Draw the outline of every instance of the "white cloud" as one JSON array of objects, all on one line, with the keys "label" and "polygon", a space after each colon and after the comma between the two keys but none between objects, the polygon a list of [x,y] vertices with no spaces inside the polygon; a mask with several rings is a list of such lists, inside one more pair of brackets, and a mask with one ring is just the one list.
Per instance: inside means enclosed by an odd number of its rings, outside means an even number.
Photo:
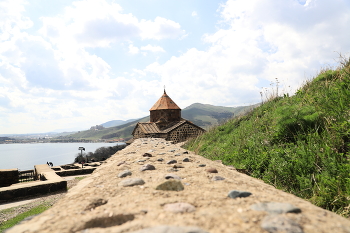
[{"label": "white cloud", "polygon": [[73,2],[73,6],[67,7],[64,15],[56,17],[43,17],[42,19],[44,26],[41,30],[42,34],[49,38],[54,43],[66,47],[109,47],[114,42],[131,40],[137,38],[159,40],[169,38],[180,38],[184,33],[179,24],[171,20],[160,17],[156,17],[154,21],[150,20],[140,20],[131,14],[122,13],[122,9],[120,5],[115,3],[108,3],[104,0],[100,1],[86,0]]},{"label": "white cloud", "polygon": [[161,17],[156,17],[154,21],[145,20],[141,20],[140,25],[141,33],[141,37],[144,39],[154,39],[159,40],[167,38],[177,38],[183,35],[184,35],[185,31],[181,29],[181,25],[171,20],[166,19]]},{"label": "white cloud", "polygon": [[194,102],[200,102],[223,105],[238,105],[255,103],[260,101],[259,93],[262,87],[268,87],[270,82],[279,81],[280,89],[293,93],[301,84],[305,80],[316,74],[321,67],[334,63],[334,59],[338,56],[335,52],[350,53],[350,45],[350,31],[346,29],[350,22],[349,9],[344,0],[333,2],[324,0],[310,1],[300,4],[294,0],[283,1],[265,0],[253,0],[248,2],[243,0],[229,0],[221,7],[221,14],[225,25],[215,33],[203,37],[204,41],[210,45],[206,51],[191,49],[179,57],[173,57],[164,64],[154,63],[146,68],[147,75],[157,74],[166,85],[177,91],[174,98],[186,104]]},{"label": "white cloud", "polygon": [[142,45],[141,50],[153,52],[155,53],[156,52],[165,52],[165,51],[162,47],[158,46],[153,46],[149,44],[145,46],[143,46]]},{"label": "white cloud", "polygon": [[134,46],[131,44],[129,46],[129,53],[134,54],[138,54],[139,52],[139,48]]},{"label": "white cloud", "polygon": [[[296,88],[302,81],[314,74],[323,66],[333,64],[338,52],[345,54],[350,52],[350,32],[347,27],[350,23],[349,7],[345,0],[288,0],[284,1],[266,0],[228,0],[220,9],[221,21],[215,33],[203,35],[201,43],[205,43],[207,49],[201,50],[194,47],[179,55],[173,51],[183,50],[184,39],[186,35],[180,24],[172,20],[154,15],[154,20],[140,19],[130,13],[125,13],[120,5],[114,2],[85,0],[74,2],[59,15],[41,18],[43,25],[39,31],[29,33],[34,23],[27,17],[23,17],[25,2],[19,1],[0,1],[0,100],[0,114],[7,116],[1,120],[6,126],[0,126],[0,132],[9,132],[6,125],[12,125],[11,133],[50,131],[49,128],[61,128],[86,127],[114,119],[128,119],[148,115],[148,110],[161,95],[164,84],[167,92],[178,105],[183,108],[195,102],[227,106],[253,104],[260,101],[260,91],[277,78],[286,87]],[[123,57],[133,57],[136,66],[120,72],[125,76],[119,76],[115,63],[122,62]],[[130,56],[126,54],[159,53],[144,60],[138,64],[140,56]],[[168,60],[159,59],[160,55],[170,55]],[[171,45],[163,39],[175,39]],[[195,11],[191,14],[194,18],[198,15]],[[105,58],[100,54],[108,54]]]},{"label": "white cloud", "polygon": [[196,11],[193,11],[191,14],[192,17],[197,17],[198,15]]}]

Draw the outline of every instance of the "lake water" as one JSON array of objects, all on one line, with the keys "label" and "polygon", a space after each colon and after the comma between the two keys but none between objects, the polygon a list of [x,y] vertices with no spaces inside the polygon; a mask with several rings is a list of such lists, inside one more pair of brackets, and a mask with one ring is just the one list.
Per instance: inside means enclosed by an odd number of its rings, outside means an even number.
[{"label": "lake water", "polygon": [[113,146],[124,143],[33,143],[31,144],[0,144],[0,169],[6,169],[17,168],[21,170],[25,170],[34,169],[34,165],[42,164],[46,164],[48,162],[52,162],[54,166],[58,165],[62,165],[70,163],[73,163],[76,156],[80,152],[79,147],[84,147],[86,152],[95,152],[96,148]]}]

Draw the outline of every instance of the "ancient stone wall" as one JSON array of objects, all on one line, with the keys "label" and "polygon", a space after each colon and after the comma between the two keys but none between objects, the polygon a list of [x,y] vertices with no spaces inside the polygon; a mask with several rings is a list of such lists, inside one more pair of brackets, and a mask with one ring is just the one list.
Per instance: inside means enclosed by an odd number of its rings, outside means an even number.
[{"label": "ancient stone wall", "polygon": [[179,109],[164,109],[162,110],[156,110],[150,111],[150,122],[154,122],[161,121],[167,122],[180,121],[181,119],[181,110]]},{"label": "ancient stone wall", "polygon": [[0,187],[4,187],[9,186],[11,185],[19,182],[19,176],[18,169],[0,169]]},{"label": "ancient stone wall", "polygon": [[138,126],[135,127],[137,127],[134,132],[133,137],[135,139],[140,138],[144,138],[145,136],[145,135],[142,131]]},{"label": "ancient stone wall", "polygon": [[67,181],[57,175],[56,175],[55,171],[50,168],[46,163],[42,165],[35,165],[34,169],[36,173],[43,181],[26,182],[14,185],[7,187],[0,188],[0,203],[9,201],[13,200],[17,198],[23,198],[23,197],[39,195],[57,191],[67,191]]},{"label": "ancient stone wall", "polygon": [[219,233],[246,232],[257,233],[279,232],[310,233],[349,233],[350,221],[336,214],[313,205],[309,202],[277,189],[270,185],[241,173],[231,166],[226,166],[219,161],[211,161],[162,139],[137,139],[133,143],[110,158],[90,176],[80,181],[78,185],[69,190],[66,196],[45,212],[22,224],[16,225],[6,233],[52,233],[59,232],[120,233]]},{"label": "ancient stone wall", "polygon": [[174,143],[182,142],[187,140],[191,138],[194,138],[203,133],[203,131],[196,127],[190,124],[186,123],[185,123],[174,130],[168,133],[167,141],[171,141]]}]

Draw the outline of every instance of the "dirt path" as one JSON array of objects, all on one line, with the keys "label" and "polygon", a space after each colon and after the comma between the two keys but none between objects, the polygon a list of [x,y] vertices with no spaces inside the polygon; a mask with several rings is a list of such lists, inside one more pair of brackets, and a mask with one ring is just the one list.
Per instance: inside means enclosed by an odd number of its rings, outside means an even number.
[{"label": "dirt path", "polygon": [[219,233],[224,232],[276,232],[280,231],[289,232],[350,232],[350,221],[335,214],[317,207],[306,201],[277,189],[258,180],[240,173],[216,161],[211,161],[163,140],[159,139],[138,139],[134,143],[110,158],[89,177],[82,180],[49,210],[27,222],[11,229],[8,233],[33,232],[87,232],[91,233],[100,232],[150,232],[154,233],[185,232],[199,233],[204,232]]}]

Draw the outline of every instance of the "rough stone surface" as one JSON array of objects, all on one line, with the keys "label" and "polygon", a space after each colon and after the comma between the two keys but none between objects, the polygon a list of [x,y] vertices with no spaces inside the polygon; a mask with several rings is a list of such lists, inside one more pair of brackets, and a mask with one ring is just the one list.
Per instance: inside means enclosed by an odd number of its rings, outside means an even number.
[{"label": "rough stone surface", "polygon": [[197,227],[188,227],[170,226],[157,226],[155,227],[148,228],[138,231],[130,232],[133,233],[209,233]]},{"label": "rough stone surface", "polygon": [[165,205],[164,208],[165,211],[168,211],[176,213],[194,212],[197,209],[194,206],[188,203],[170,203]]},{"label": "rough stone surface", "polygon": [[180,191],[184,190],[184,186],[182,185],[181,181],[175,180],[169,180],[167,181],[166,181],[160,184],[156,187],[156,190],[175,191]]},{"label": "rough stone surface", "polygon": [[181,180],[181,177],[177,175],[173,174],[167,174],[165,177],[165,179],[172,179]]},{"label": "rough stone surface", "polygon": [[217,169],[215,168],[208,168],[205,170],[209,173],[218,173]]},{"label": "rough stone surface", "polygon": [[155,170],[155,167],[154,166],[150,164],[145,164],[147,165],[143,165],[140,169],[140,171],[153,170]]},{"label": "rough stone surface", "polygon": [[152,154],[148,153],[145,153],[141,156],[146,157],[152,157]]},{"label": "rough stone surface", "polygon": [[262,220],[261,225],[262,228],[270,233],[276,233],[280,232],[289,233],[302,233],[304,232],[302,228],[298,223],[291,219],[285,216],[277,215],[268,215]]},{"label": "rough stone surface", "polygon": [[118,162],[117,165],[118,166],[125,164],[125,161],[120,161],[122,162]]},{"label": "rough stone surface", "polygon": [[122,178],[127,176],[131,176],[132,174],[132,172],[128,170],[125,170],[121,172],[118,174],[119,179],[120,178]]},{"label": "rough stone surface", "polygon": [[218,181],[225,180],[225,178],[220,176],[215,176],[211,179],[214,181]]},{"label": "rough stone surface", "polygon": [[[251,206],[258,203],[268,203],[273,202],[288,203],[301,209],[301,213],[287,213],[271,216],[284,216],[296,223],[306,233],[349,233],[350,221],[331,212],[317,207],[306,201],[277,189],[259,180],[240,173],[234,169],[214,161],[210,161],[192,152],[187,156],[193,161],[176,172],[186,188],[180,192],[172,191],[155,190],[156,186],[164,181],[178,181],[173,179],[165,180],[170,165],[162,162],[157,162],[158,157],[150,157],[148,162],[155,165],[158,170],[141,172],[139,169],[141,165],[135,162],[147,151],[156,149],[156,153],[163,153],[170,149],[177,148],[176,153],[183,154],[185,150],[177,145],[170,144],[171,148],[159,149],[165,144],[163,139],[137,139],[133,144],[118,152],[100,166],[88,177],[80,181],[78,185],[68,190],[66,196],[57,202],[54,206],[43,213],[24,223],[13,227],[6,233],[41,233],[76,232],[99,233],[162,232],[222,233],[242,232],[261,233],[274,232],[269,228],[265,226],[266,216],[270,216],[268,212],[252,210]],[[177,214],[164,210],[165,204],[185,202],[197,207],[194,212]],[[213,174],[205,172],[203,168],[197,166],[204,163],[209,167],[215,167],[225,179],[219,182],[211,181]],[[227,193],[231,190],[243,190],[254,194],[246,198],[228,198]],[[143,178],[144,184],[126,187],[117,184],[122,181],[137,177]],[[84,210],[99,197],[109,202],[89,210]],[[117,178],[118,173],[128,169],[132,171],[132,175],[126,178]],[[166,161],[173,159],[174,153],[168,153],[162,156]],[[277,223],[284,224],[285,219],[277,218]],[[127,161],[124,165],[116,166],[120,161]],[[187,230],[189,226],[194,226],[196,230]]]},{"label": "rough stone surface", "polygon": [[171,160],[166,163],[168,164],[174,164],[178,162],[175,160]]},{"label": "rough stone surface", "polygon": [[300,213],[301,211],[301,209],[292,205],[288,203],[281,203],[272,202],[268,203],[258,203],[251,206],[251,209],[259,211],[265,211],[271,214],[293,213]]},{"label": "rough stone surface", "polygon": [[241,197],[239,198],[246,197],[247,197],[251,195],[252,193],[246,191],[232,190],[228,193],[228,197],[235,199],[236,198]]},{"label": "rough stone surface", "polygon": [[145,184],[144,180],[140,178],[128,178],[130,179],[126,179],[120,182],[119,185],[125,187],[130,186],[141,185]]},{"label": "rough stone surface", "polygon": [[89,205],[84,209],[86,210],[90,210],[94,209],[99,206],[101,206],[107,203],[108,201],[102,198],[96,198],[92,200],[91,200]]}]

